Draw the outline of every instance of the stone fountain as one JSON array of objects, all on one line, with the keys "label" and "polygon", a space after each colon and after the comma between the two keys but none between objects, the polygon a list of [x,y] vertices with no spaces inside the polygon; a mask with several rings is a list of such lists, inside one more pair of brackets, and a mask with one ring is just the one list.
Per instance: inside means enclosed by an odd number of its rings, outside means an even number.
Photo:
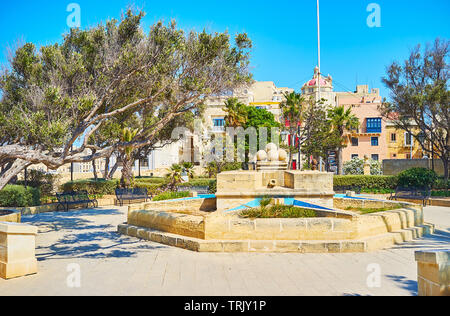
[{"label": "stone fountain", "polygon": [[268,196],[274,198],[280,198],[300,200],[305,202],[330,208],[333,207],[333,173],[314,171],[305,171],[287,170],[288,163],[287,162],[288,155],[285,150],[278,148],[275,144],[271,143],[266,146],[265,150],[259,151],[256,156],[256,171],[232,171],[220,173],[217,178],[217,211],[224,211],[231,210],[262,197]]}]

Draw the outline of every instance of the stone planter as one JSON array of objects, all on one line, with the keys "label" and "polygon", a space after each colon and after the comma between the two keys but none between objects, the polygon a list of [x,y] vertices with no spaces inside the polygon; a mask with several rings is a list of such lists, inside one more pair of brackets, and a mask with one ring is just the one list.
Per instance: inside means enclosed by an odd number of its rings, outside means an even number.
[{"label": "stone planter", "polygon": [[9,279],[37,273],[37,261],[35,257],[35,240],[37,233],[37,227],[25,224],[0,222],[0,278]]}]

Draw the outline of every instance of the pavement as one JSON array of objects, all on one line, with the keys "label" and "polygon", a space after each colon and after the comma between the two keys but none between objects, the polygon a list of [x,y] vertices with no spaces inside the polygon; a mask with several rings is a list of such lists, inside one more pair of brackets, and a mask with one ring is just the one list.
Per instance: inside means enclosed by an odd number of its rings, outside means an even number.
[{"label": "pavement", "polygon": [[415,250],[450,249],[450,208],[440,207],[425,207],[425,220],[437,226],[436,234],[386,250],[369,253],[322,254],[266,253],[198,253],[119,235],[117,231],[117,225],[126,221],[127,207],[106,207],[92,210],[78,210],[65,213],[47,213],[23,217],[22,221],[39,227],[36,254],[38,261],[38,274],[10,280],[0,279],[0,295],[93,295],[97,296],[108,295],[120,296],[125,295],[249,296],[269,295],[274,296],[300,296],[304,295],[339,296],[365,296],[370,295],[417,296],[417,270],[414,255]]}]

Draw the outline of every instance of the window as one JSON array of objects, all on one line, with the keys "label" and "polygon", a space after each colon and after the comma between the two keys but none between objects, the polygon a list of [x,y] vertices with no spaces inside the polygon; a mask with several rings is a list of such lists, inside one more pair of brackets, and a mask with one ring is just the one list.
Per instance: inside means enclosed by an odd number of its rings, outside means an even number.
[{"label": "window", "polygon": [[391,133],[391,142],[396,142],[397,140],[396,133]]},{"label": "window", "polygon": [[382,129],[382,119],[380,118],[367,118],[366,127],[366,132],[369,133],[381,133]]},{"label": "window", "polygon": [[371,156],[372,160],[379,161],[379,155],[377,154],[372,154]]},{"label": "window", "polygon": [[225,127],[225,119],[221,118],[217,119],[213,119],[213,123],[214,127]]},{"label": "window", "polygon": [[411,133],[405,132],[405,142],[404,140],[405,146],[411,146],[413,142],[413,137]]},{"label": "window", "polygon": [[392,154],[392,158],[397,158],[397,154]]},{"label": "window", "polygon": [[359,156],[358,154],[357,154],[352,154],[351,157],[352,160],[360,157]]},{"label": "window", "polygon": [[378,137],[371,137],[371,145],[373,146],[377,146],[379,145],[379,141]]},{"label": "window", "polygon": [[359,139],[355,137],[352,137],[351,140],[352,146],[356,146],[355,147],[359,145]]}]

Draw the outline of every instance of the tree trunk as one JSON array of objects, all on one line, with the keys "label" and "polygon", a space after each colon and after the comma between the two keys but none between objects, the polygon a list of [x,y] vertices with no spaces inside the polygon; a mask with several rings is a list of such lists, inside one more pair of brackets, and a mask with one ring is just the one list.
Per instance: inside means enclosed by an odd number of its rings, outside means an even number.
[{"label": "tree trunk", "polygon": [[448,159],[444,158],[443,160],[442,158],[444,170],[444,178],[446,182],[448,181],[449,177],[449,163]]},{"label": "tree trunk", "polygon": [[120,186],[123,188],[129,188],[132,186],[133,170],[133,164],[134,162],[132,158],[124,157],[122,160],[122,174],[120,182]]},{"label": "tree trunk", "polygon": [[23,170],[31,164],[27,161],[20,159],[16,159],[13,164],[8,170],[4,172],[0,178],[0,190],[1,190],[9,183],[12,178],[16,176]]},{"label": "tree trunk", "polygon": [[94,180],[97,181],[98,179],[96,164],[96,160],[93,160],[92,163],[93,170]]},{"label": "tree trunk", "polygon": [[105,160],[105,164],[103,174],[103,178],[106,179],[108,178],[108,173],[109,169],[110,159],[108,156]]},{"label": "tree trunk", "polygon": [[113,179],[114,175],[117,170],[119,166],[119,162],[121,161],[117,160],[115,164],[109,173],[106,179],[109,180]]}]

